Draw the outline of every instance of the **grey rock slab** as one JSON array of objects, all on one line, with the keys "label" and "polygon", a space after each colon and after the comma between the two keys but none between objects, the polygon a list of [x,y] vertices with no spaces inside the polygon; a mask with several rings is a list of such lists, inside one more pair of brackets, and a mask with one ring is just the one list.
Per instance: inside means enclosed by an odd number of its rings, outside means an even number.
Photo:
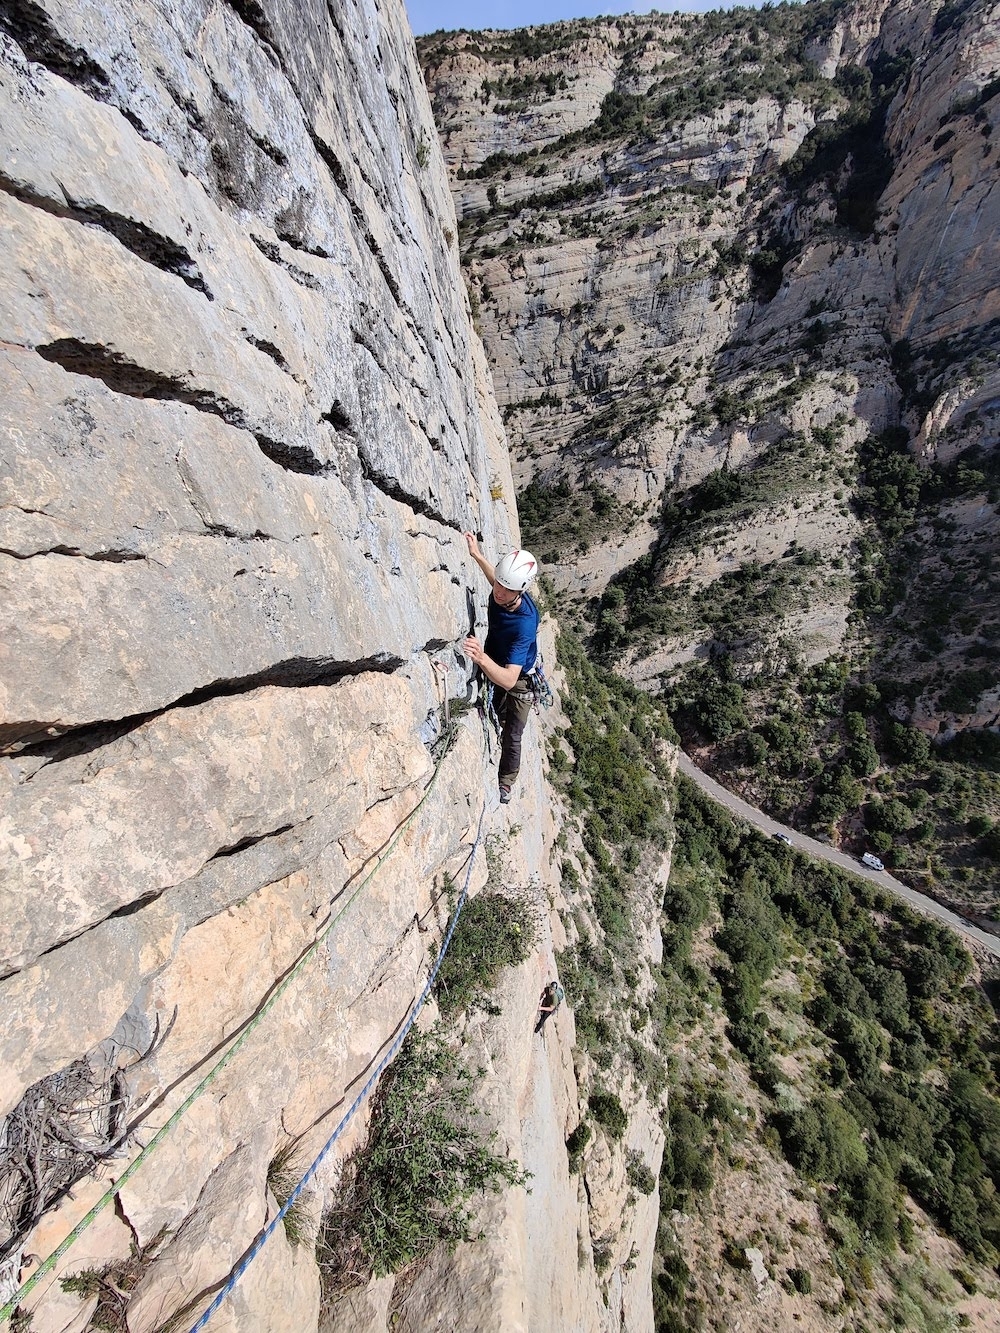
[{"label": "grey rock slab", "polygon": [[[253,1133],[281,1142],[285,1134],[297,1138],[299,1156],[307,1163],[330,1134],[330,1108],[344,1110],[344,1093],[356,1091],[388,1045],[424,981],[435,936],[417,929],[416,917],[426,912],[433,882],[420,865],[429,837],[439,839],[448,783],[436,785],[420,807],[418,785],[370,808],[355,830],[365,842],[384,851],[387,834],[411,812],[416,816],[376,876],[365,885],[343,860],[325,859],[268,885],[192,930],[137,1004],[146,1015],[147,1031],[158,1013],[161,1028],[179,1014],[153,1055],[129,1080],[139,1099],[166,1086],[170,1094],[144,1117],[140,1137],[145,1142],[204,1073],[203,1052],[219,1049],[242,1028],[270,991],[270,977],[286,977],[288,985],[240,1049],[157,1152],[155,1169],[139,1171],[122,1196],[125,1211],[142,1244],[165,1224],[175,1230],[191,1210],[214,1159]],[[318,912],[332,890],[343,889],[335,898],[331,935],[293,976],[288,972],[323,924]],[[449,755],[445,763],[453,778],[469,772],[464,762]],[[366,872],[374,867],[367,857],[359,862]],[[340,914],[357,892],[361,897]]]},{"label": "grey rock slab", "polygon": [[[318,934],[331,908],[339,913],[421,797],[431,764],[418,730],[441,700],[426,657],[453,652],[486,597],[460,532],[474,526],[495,553],[517,519],[488,495],[494,470],[510,482],[501,426],[458,266],[453,211],[402,5],[186,1],[44,0],[21,7],[0,39],[0,661],[4,738],[19,752],[1,759],[0,1004],[18,1008],[0,1045],[3,1099],[97,1044],[149,1053],[129,1069],[139,1150]],[[478,723],[469,719],[434,788],[378,873],[226,1067],[129,1183],[121,1209],[142,1244],[166,1222],[175,1232],[131,1299],[130,1328],[155,1328],[229,1271],[270,1207],[265,1168],[279,1146],[299,1139],[306,1161],[325,1140],[340,1099],[362,1083],[423,985],[445,910],[439,877],[461,870],[479,808],[483,768]],[[315,1328],[318,1290],[311,1254],[290,1256],[279,1233],[215,1321],[246,1333]],[[359,1115],[342,1144],[348,1152],[364,1138]]]},{"label": "grey rock slab", "polygon": [[[298,387],[308,383],[318,419],[337,397],[350,396],[350,339],[346,319],[330,320],[330,304],[346,313],[355,302],[344,279],[351,253],[348,205],[335,190],[323,201],[331,233],[319,254],[296,253],[295,263],[283,257],[289,252],[266,223],[251,226],[229,215],[199,181],[185,174],[161,149],[143,139],[121,115],[43,71],[0,88],[0,121],[7,187],[36,207],[66,219],[84,236],[89,232],[119,241],[123,264],[127,254],[181,283],[213,308],[203,312],[195,299],[181,329],[205,316],[213,339],[223,324],[231,336],[231,354],[245,357],[271,375],[279,369]],[[299,151],[311,162],[312,149],[301,123]],[[352,276],[359,277],[364,269],[354,258]],[[177,310],[166,309],[162,315],[176,320]],[[113,173],[104,169],[109,160],[116,164]]]},{"label": "grey rock slab", "polygon": [[169,958],[182,926],[182,917],[167,905],[155,904],[146,911],[109,921],[31,967],[0,982],[0,1003],[5,1019],[0,1036],[0,1117],[6,1114],[17,1104],[27,1087],[62,1068],[111,1034],[145,977]]},{"label": "grey rock slab", "polygon": [[[190,253],[193,269],[176,263],[177,273],[207,283],[236,335],[279,354],[290,374],[307,380],[317,416],[342,403],[360,436],[378,452],[371,465],[404,491],[427,496],[430,505],[460,516],[470,497],[455,466],[477,447],[479,429],[465,377],[470,350],[461,333],[466,317],[457,261],[443,233],[453,227],[453,212],[440,178],[419,179],[412,160],[405,162],[386,125],[393,122],[416,145],[415,119],[432,124],[422,85],[414,88],[408,59],[393,61],[408,74],[407,104],[421,100],[416,116],[398,109],[386,86],[381,54],[352,64],[333,41],[325,59],[324,88],[338,91],[323,128],[338,145],[319,158],[295,88],[276,70],[274,54],[225,6],[177,16],[178,30],[163,32],[159,12],[138,4],[131,19],[121,67],[104,70],[109,100],[128,105],[119,81],[128,63],[140,62],[134,85],[168,92],[151,125],[139,114],[140,130],[80,91],[34,68],[30,75],[19,69],[10,136],[14,149],[21,129],[33,135],[31,153],[13,153],[12,179],[62,209],[90,210],[155,264],[157,237],[173,254]],[[369,373],[350,348],[352,331],[382,346],[373,402],[385,410],[364,415],[354,384]],[[173,61],[194,63],[184,38],[198,49],[208,86],[181,92]],[[79,17],[52,5],[48,13],[58,29],[86,41]],[[181,153],[176,142],[179,106],[187,112],[191,153]],[[444,456],[426,477],[427,440]],[[344,64],[352,68],[352,95],[342,93]],[[117,166],[108,182],[100,164],[110,156]],[[142,237],[122,232],[122,220],[144,229]],[[289,44],[301,46],[300,15]],[[317,72],[298,71],[309,89]],[[190,163],[201,183],[185,175]],[[374,10],[363,19],[378,26]]]},{"label": "grey rock slab", "polygon": [[8,196],[0,196],[0,220],[7,258],[0,275],[0,330],[7,341],[36,349],[71,371],[104,380],[119,392],[139,398],[154,397],[188,401],[286,447],[312,449],[322,465],[332,456],[333,432],[311,412],[302,388],[244,339],[235,339],[220,314],[222,307],[168,274],[142,261],[104,231],[51,215]]},{"label": "grey rock slab", "polygon": [[183,405],[128,398],[24,352],[0,352],[0,376],[11,390],[0,402],[0,437],[7,445],[0,473],[0,553],[0,638],[11,661],[45,663],[44,672],[4,672],[0,717],[9,737],[149,712],[214,682],[245,679],[284,662],[312,663],[317,668],[375,658],[405,660],[424,643],[457,640],[467,628],[468,556],[460,535],[361,484],[356,502],[336,477],[313,478],[274,467],[247,434]]}]

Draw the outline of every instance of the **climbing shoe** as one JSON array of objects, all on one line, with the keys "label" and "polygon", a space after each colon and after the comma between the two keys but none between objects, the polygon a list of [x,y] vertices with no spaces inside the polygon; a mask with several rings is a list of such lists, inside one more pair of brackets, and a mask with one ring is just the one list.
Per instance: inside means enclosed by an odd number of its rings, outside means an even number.
[{"label": "climbing shoe", "polygon": [[509,785],[500,782],[499,787],[499,798],[501,804],[506,804],[511,801],[512,789]]}]

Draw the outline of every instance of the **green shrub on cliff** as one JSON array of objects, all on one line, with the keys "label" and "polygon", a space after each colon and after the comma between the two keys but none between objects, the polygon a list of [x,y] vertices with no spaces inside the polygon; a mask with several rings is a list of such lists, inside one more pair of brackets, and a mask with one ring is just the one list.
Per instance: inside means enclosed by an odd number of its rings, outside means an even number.
[{"label": "green shrub on cliff", "polygon": [[448,1016],[469,1008],[476,1000],[495,986],[503,969],[520,963],[534,951],[538,928],[537,909],[527,892],[507,893],[485,890],[465,903],[437,977],[434,992],[442,1014]]},{"label": "green shrub on cliff", "polygon": [[392,1272],[428,1254],[436,1245],[473,1241],[481,1235],[475,1224],[475,1200],[481,1195],[525,1184],[528,1178],[515,1161],[492,1151],[494,1136],[477,1104],[477,1077],[438,1033],[411,1034],[383,1078],[374,1096],[368,1143],[345,1162],[336,1197],[322,1224],[317,1251],[326,1295]]},{"label": "green shrub on cliff", "polygon": [[599,1091],[591,1094],[588,1100],[589,1110],[611,1139],[621,1139],[628,1124],[627,1115],[617,1094]]}]

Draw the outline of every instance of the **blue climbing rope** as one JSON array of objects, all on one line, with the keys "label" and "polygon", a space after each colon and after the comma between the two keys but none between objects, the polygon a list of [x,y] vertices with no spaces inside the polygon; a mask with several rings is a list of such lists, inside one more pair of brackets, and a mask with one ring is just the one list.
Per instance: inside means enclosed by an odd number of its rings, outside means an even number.
[{"label": "blue climbing rope", "polygon": [[466,898],[476,853],[481,841],[486,806],[481,811],[475,839],[472,846],[463,886],[450,923],[432,970],[421,994],[403,1027],[323,1147],[274,1218],[266,1226],[196,1323],[190,1328],[189,1333],[199,1333],[238,1283],[260,1251],[293,1206],[353,1117],[370,1094],[382,1073],[398,1052],[427,999],[448,948]]}]

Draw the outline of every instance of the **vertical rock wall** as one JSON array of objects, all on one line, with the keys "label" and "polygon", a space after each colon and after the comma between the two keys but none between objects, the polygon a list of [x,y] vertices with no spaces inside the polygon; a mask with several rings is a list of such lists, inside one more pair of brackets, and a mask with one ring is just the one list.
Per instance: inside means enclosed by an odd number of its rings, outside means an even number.
[{"label": "vertical rock wall", "polygon": [[[433,769],[428,716],[442,705],[441,658],[452,695],[466,690],[452,650],[484,602],[460,532],[471,525],[494,551],[512,538],[506,509],[489,498],[491,476],[511,487],[503,436],[458,269],[453,208],[401,4],[79,3],[46,0],[1,9],[0,570],[0,849],[0,1109],[9,1132],[61,1098],[79,1145],[116,1154],[33,1225],[40,1196],[24,1187],[3,1201],[3,1299],[135,1156],[338,913],[344,914],[222,1072],[60,1265],[61,1274],[147,1251],[127,1312],[131,1333],[191,1322],[276,1208],[267,1167],[284,1148],[306,1165],[389,1042],[421,988],[444,911],[436,885],[465,865],[484,796],[481,732],[470,719],[419,807]],[[278,1230],[212,1327],[297,1332],[317,1326],[319,1295],[316,1266]],[[25,1303],[39,1331],[85,1328],[95,1306],[48,1277]],[[382,869],[363,880],[397,829],[413,815]]]}]

